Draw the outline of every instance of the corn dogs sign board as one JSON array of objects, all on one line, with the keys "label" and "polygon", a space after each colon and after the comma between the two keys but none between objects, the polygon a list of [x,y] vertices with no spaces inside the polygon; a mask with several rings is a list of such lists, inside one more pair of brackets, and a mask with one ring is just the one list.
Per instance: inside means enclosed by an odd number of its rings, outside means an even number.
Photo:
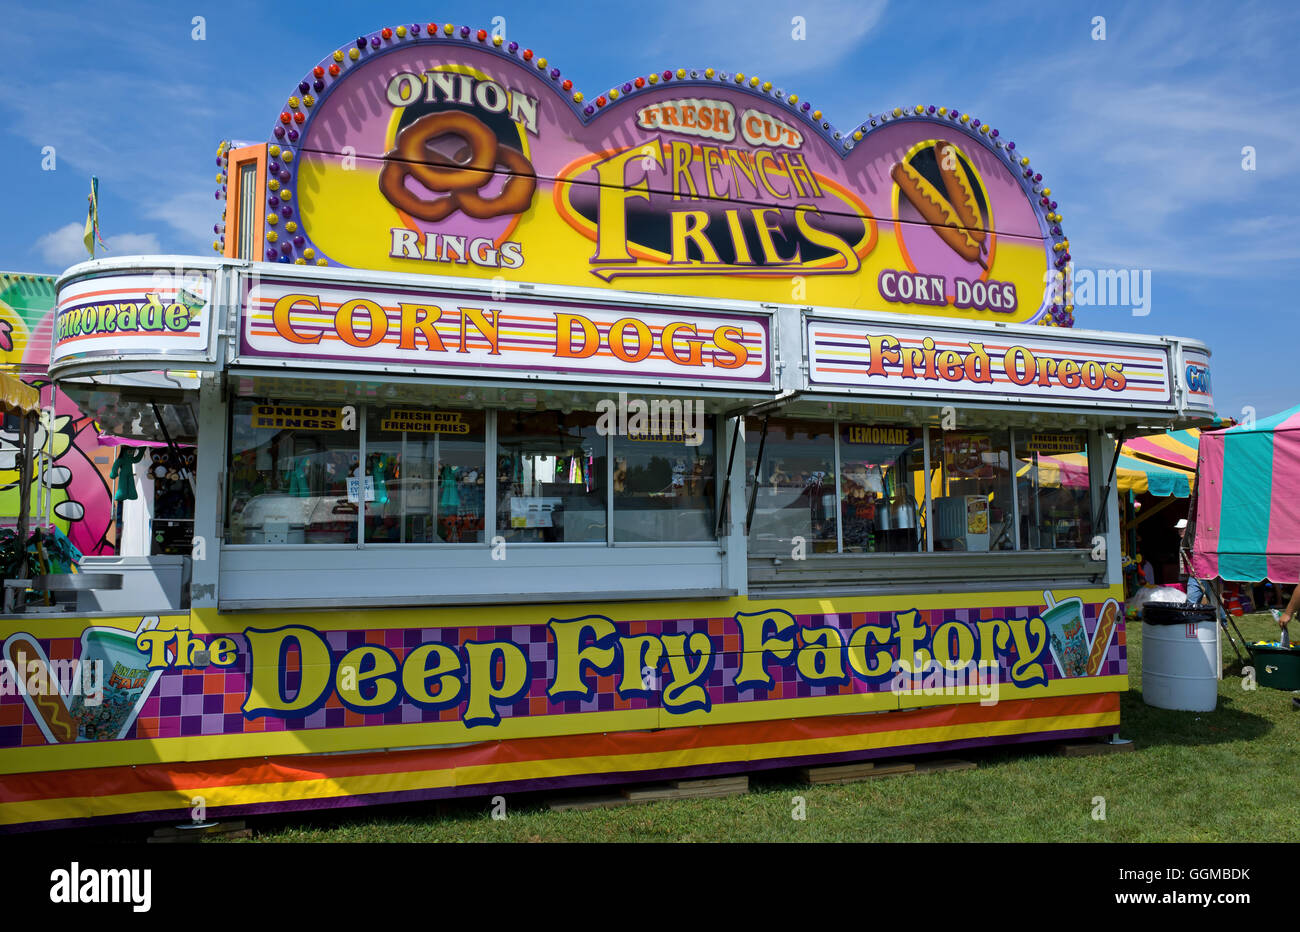
[{"label": "corn dogs sign board", "polygon": [[558,71],[529,50],[460,29],[403,26],[366,36],[324,58],[287,99],[270,141],[264,256],[271,261],[588,286],[658,293],[860,308],[1000,321],[1043,321],[1049,314],[1045,282],[1068,258],[1053,200],[1012,142],[970,114],[945,107],[897,108],[838,131],[806,103],[763,81],[709,69],[648,74],[584,99]]},{"label": "corn dogs sign board", "polygon": [[767,315],[699,311],[666,305],[608,305],[516,296],[496,303],[487,295],[458,294],[437,289],[402,289],[308,281],[300,278],[251,278],[246,284],[240,359],[254,361],[261,356],[316,367],[336,361],[353,368],[403,369],[411,372],[586,381],[610,376],[653,384],[687,383],[769,390],[774,378]]}]

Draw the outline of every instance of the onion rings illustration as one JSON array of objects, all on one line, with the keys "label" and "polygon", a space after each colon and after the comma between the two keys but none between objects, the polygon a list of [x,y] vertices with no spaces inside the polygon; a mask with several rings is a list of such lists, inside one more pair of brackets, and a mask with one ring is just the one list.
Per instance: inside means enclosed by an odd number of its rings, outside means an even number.
[{"label": "onion rings illustration", "polygon": [[[381,192],[393,206],[419,220],[436,223],[460,209],[468,218],[483,219],[522,212],[530,206],[536,190],[536,171],[520,150],[500,144],[489,127],[471,114],[455,111],[426,114],[398,132],[393,151],[387,153],[379,181]],[[460,153],[468,154],[460,165],[432,150],[431,143],[449,136],[465,141]],[[498,167],[505,169],[509,176],[502,191],[495,197],[483,197],[478,192],[496,176]],[[427,189],[445,196],[430,200],[421,197],[406,187],[405,181],[409,175]]]}]

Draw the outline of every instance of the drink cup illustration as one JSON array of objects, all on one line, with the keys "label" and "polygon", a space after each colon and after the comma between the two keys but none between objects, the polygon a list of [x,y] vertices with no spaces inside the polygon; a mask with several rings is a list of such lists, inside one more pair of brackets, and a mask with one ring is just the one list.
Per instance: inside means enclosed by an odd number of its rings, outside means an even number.
[{"label": "drink cup illustration", "polygon": [[1083,676],[1087,674],[1089,644],[1084,625],[1084,611],[1081,599],[1074,597],[1057,602],[1049,591],[1044,593],[1048,609],[1041,615],[1048,629],[1051,650],[1057,666],[1065,677]]},{"label": "drink cup illustration", "polygon": [[151,616],[143,620],[135,632],[103,627],[88,628],[82,633],[81,664],[99,662],[103,678],[102,700],[96,704],[89,703],[84,695],[75,695],[69,705],[69,713],[77,728],[77,740],[108,740],[122,738],[127,734],[162,671],[147,669],[147,655],[136,647],[136,636],[158,625],[157,616]]}]

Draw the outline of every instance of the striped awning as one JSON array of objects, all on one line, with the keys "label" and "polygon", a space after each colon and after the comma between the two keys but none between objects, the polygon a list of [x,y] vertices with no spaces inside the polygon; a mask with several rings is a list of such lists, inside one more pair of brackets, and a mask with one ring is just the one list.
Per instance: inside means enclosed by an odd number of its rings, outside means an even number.
[{"label": "striped awning", "polygon": [[1198,469],[1200,480],[1193,551],[1193,568],[1198,576],[1236,581],[1300,582],[1300,405],[1274,416],[1221,431],[1205,432],[1200,439]]},{"label": "striped awning", "polygon": [[22,414],[31,414],[40,411],[40,394],[39,390],[23,382],[16,376],[0,372],[0,407],[5,413]]},{"label": "striped awning", "polygon": [[[1116,471],[1116,484],[1121,492],[1145,493],[1160,497],[1189,498],[1191,493],[1193,474],[1189,471],[1152,463],[1121,453]],[[1039,457],[1039,484],[1046,487],[1086,487],[1088,483],[1088,466],[1086,454],[1081,453]],[[1018,471],[1019,476],[1028,478],[1033,464],[1025,464]]]},{"label": "striped awning", "polygon": [[1124,443],[1124,453],[1138,459],[1194,473],[1196,466],[1200,434],[1200,429],[1193,428],[1184,430],[1171,431],[1153,436],[1133,439]]}]

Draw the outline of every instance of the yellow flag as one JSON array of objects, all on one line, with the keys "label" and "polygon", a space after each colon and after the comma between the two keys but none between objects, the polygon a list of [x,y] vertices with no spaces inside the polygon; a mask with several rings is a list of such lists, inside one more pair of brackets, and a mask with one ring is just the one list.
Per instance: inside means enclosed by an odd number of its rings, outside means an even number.
[{"label": "yellow flag", "polygon": [[102,239],[99,228],[97,194],[97,177],[92,176],[90,193],[88,199],[89,204],[83,240],[85,247],[92,258],[94,257],[94,246],[97,241],[102,249],[107,249]]}]

